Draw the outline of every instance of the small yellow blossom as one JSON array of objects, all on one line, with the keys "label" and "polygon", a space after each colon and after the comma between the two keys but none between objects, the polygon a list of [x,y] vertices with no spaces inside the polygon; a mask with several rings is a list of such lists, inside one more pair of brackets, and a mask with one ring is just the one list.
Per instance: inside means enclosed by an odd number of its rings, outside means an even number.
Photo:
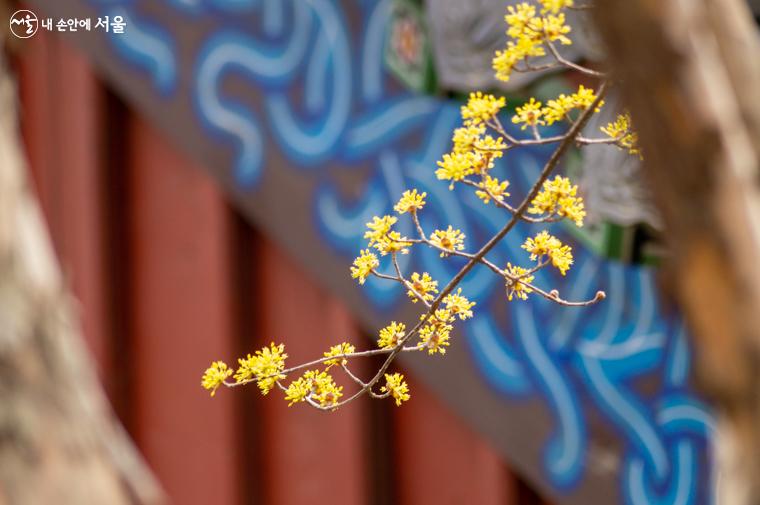
[{"label": "small yellow blossom", "polygon": [[285,378],[285,375],[280,373],[284,368],[287,356],[284,352],[284,344],[276,345],[272,342],[269,347],[265,347],[256,351],[254,355],[248,354],[246,358],[238,360],[240,366],[234,376],[237,382],[244,382],[252,379],[257,381],[257,385],[265,396],[274,386],[277,381]]},{"label": "small yellow blossom", "polygon": [[557,176],[552,180],[548,180],[544,182],[541,190],[532,202],[528,210],[529,214],[545,214],[549,216],[556,215],[562,217],[566,217],[574,222],[578,226],[582,226],[584,218],[586,214],[582,197],[577,196],[577,186],[570,183],[569,179],[561,176]]},{"label": "small yellow blossom", "polygon": [[529,270],[518,266],[514,266],[509,263],[508,262],[506,270],[509,275],[516,280],[507,279],[506,287],[509,301],[513,301],[513,295],[523,300],[527,300],[528,294],[532,292],[532,289],[524,283],[531,283],[534,279],[534,275],[527,275]]},{"label": "small yellow blossom", "polygon": [[521,247],[530,253],[530,259],[534,261],[540,260],[544,256],[548,257],[554,267],[556,267],[563,276],[573,263],[573,258],[570,246],[562,245],[561,241],[544,230],[532,238],[528,238]]},{"label": "small yellow blossom", "polygon": [[516,108],[516,112],[511,121],[516,124],[523,123],[522,129],[524,130],[527,126],[533,126],[544,125],[545,121],[541,119],[542,113],[542,103],[535,100],[535,98],[530,98],[530,101]]},{"label": "small yellow blossom", "polygon": [[444,324],[436,321],[434,324],[427,324],[420,329],[419,335],[423,346],[427,348],[429,354],[441,353],[442,355],[446,353],[446,349],[450,344],[450,335],[453,328],[450,324]]},{"label": "small yellow blossom", "polygon": [[485,134],[486,126],[482,123],[472,125],[468,125],[455,129],[452,138],[453,146],[454,144],[453,152],[458,153],[462,153],[471,152],[475,145],[480,139],[481,135]]},{"label": "small yellow blossom", "polygon": [[482,156],[473,152],[470,151],[466,152],[453,152],[449,154],[444,154],[442,160],[436,163],[440,168],[436,170],[435,174],[438,179],[451,181],[450,189],[452,189],[454,182],[460,181],[476,171],[475,167],[482,164]]},{"label": "small yellow blossom", "polygon": [[477,303],[469,300],[465,296],[461,295],[461,288],[459,288],[456,293],[451,293],[445,297],[442,302],[446,305],[446,309],[454,315],[457,315],[462,320],[473,317],[472,307]]},{"label": "small yellow blossom", "polygon": [[536,19],[536,7],[526,2],[522,2],[514,6],[511,5],[507,6],[507,13],[504,18],[508,26],[507,35],[512,38],[517,39],[525,35],[526,31],[530,26],[532,22]]},{"label": "small yellow blossom", "polygon": [[488,121],[497,115],[506,102],[504,97],[495,98],[493,95],[483,93],[479,91],[470,94],[468,103],[461,107],[461,115],[466,125],[476,125]]},{"label": "small yellow blossom", "polygon": [[440,254],[440,257],[448,256],[452,251],[460,251],[464,249],[464,241],[465,235],[458,229],[454,229],[450,224],[446,230],[435,230],[430,237],[430,242],[443,250]]},{"label": "small yellow blossom", "polygon": [[377,242],[386,237],[393,225],[397,222],[398,218],[394,216],[386,215],[382,217],[374,216],[371,222],[366,224],[368,231],[364,233],[364,238],[370,240],[368,245],[372,246]]},{"label": "small yellow blossom", "polygon": [[379,251],[382,256],[384,256],[390,253],[396,253],[407,254],[409,251],[409,247],[413,244],[406,237],[402,237],[397,231],[390,231],[385,236],[378,239],[373,246]]},{"label": "small yellow blossom", "polygon": [[[492,158],[499,158],[503,156],[503,150],[507,148],[507,145],[501,137],[494,138],[490,135],[486,135],[479,139],[478,139],[474,146],[476,150],[481,152],[484,156],[487,155]],[[493,168],[493,164],[489,163],[486,168]],[[483,170],[475,170],[479,173]]]},{"label": "small yellow blossom", "polygon": [[[568,96],[561,93],[557,99],[549,100],[546,106],[542,110],[543,117],[549,125],[567,118],[569,113],[574,110],[586,110],[593,104],[597,97],[594,90],[580,85],[578,91]],[[601,100],[594,110],[598,112],[605,102]]]},{"label": "small yellow blossom", "polygon": [[561,13],[557,15],[550,14],[540,18],[536,18],[531,24],[531,28],[537,32],[543,33],[546,38],[551,42],[558,41],[563,45],[571,45],[572,41],[566,36],[571,30],[571,27],[566,24],[565,14]]},{"label": "small yellow blossom", "polygon": [[542,6],[541,13],[544,14],[550,12],[553,14],[557,14],[561,10],[569,7],[573,7],[575,1],[571,0],[539,0]]},{"label": "small yellow blossom", "polygon": [[299,378],[291,382],[285,390],[285,399],[289,402],[288,406],[291,406],[296,403],[304,401],[312,391],[312,382],[304,377],[299,377]]},{"label": "small yellow blossom", "polygon": [[355,259],[350,269],[352,278],[358,279],[360,284],[364,284],[367,278],[373,270],[379,266],[379,261],[376,255],[372,253],[367,249],[365,249],[360,251],[360,256]]},{"label": "small yellow blossom", "polygon": [[632,125],[630,116],[628,112],[626,113],[617,115],[616,122],[608,123],[606,127],[600,127],[601,131],[616,140],[616,145],[628,150],[630,154],[642,156],[638,143],[638,134],[632,130]]},{"label": "small yellow blossom", "polygon": [[201,384],[204,389],[209,390],[212,397],[215,395],[217,389],[222,385],[225,380],[233,374],[233,369],[228,369],[227,364],[222,361],[217,361],[212,363],[211,366],[207,368],[203,375]]},{"label": "small yellow blossom", "polygon": [[378,345],[381,349],[390,349],[395,347],[405,336],[405,331],[406,327],[404,323],[398,323],[392,320],[391,324],[380,330],[379,334]]},{"label": "small yellow blossom", "polygon": [[399,214],[408,213],[414,213],[424,207],[427,194],[424,192],[420,194],[416,189],[408,190],[403,193],[401,198],[395,206],[394,208]]},{"label": "small yellow blossom", "polygon": [[531,37],[526,36],[518,38],[516,42],[509,41],[505,50],[497,50],[492,61],[492,66],[495,71],[495,77],[500,80],[506,82],[508,81],[515,66],[519,62],[528,57],[536,57],[545,56],[546,53],[541,41]]},{"label": "small yellow blossom", "polygon": [[[324,353],[324,357],[329,357],[346,355],[351,354],[355,352],[355,346],[351,344],[345,342],[331,347],[330,350]],[[348,361],[345,357],[338,359],[338,358],[325,361],[326,368],[328,369],[336,365],[346,365]]]},{"label": "small yellow blossom", "polygon": [[343,395],[342,391],[344,387],[336,385],[331,375],[324,371],[310,370],[305,372],[303,376],[292,382],[285,390],[285,399],[290,402],[288,406],[310,399],[317,403],[323,407],[329,407],[335,405]]},{"label": "small yellow blossom", "polygon": [[482,182],[478,183],[479,190],[476,190],[475,194],[487,205],[492,199],[502,202],[504,198],[511,195],[506,190],[509,185],[509,181],[500,181],[496,178],[489,175],[486,175]]},{"label": "small yellow blossom", "polygon": [[392,374],[385,374],[386,383],[387,384],[381,387],[381,391],[385,393],[389,393],[395,400],[397,406],[400,406],[402,402],[410,400],[409,388],[404,379],[404,375],[397,373]]},{"label": "small yellow blossom", "polygon": [[417,271],[411,274],[411,282],[407,294],[411,299],[413,303],[416,303],[419,297],[426,301],[430,301],[434,298],[434,294],[438,293],[437,287],[438,282],[432,279],[432,278],[427,272],[423,272],[421,276]]}]

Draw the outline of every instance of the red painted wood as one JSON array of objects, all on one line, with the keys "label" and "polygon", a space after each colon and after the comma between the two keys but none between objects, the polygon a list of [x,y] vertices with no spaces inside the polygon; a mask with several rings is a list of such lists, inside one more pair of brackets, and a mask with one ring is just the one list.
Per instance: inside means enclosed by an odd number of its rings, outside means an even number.
[{"label": "red painted wood", "polygon": [[105,267],[103,194],[101,152],[103,126],[100,115],[102,106],[102,91],[86,60],[58,37],[41,32],[39,36],[29,40],[20,63],[21,116],[30,167],[63,270],[80,304],[80,316],[86,341],[98,365],[102,378],[108,380],[112,369],[110,361]]},{"label": "red painted wood", "polygon": [[55,77],[57,85],[52,87],[52,98],[56,107],[55,122],[56,137],[58,144],[58,161],[53,168],[58,174],[58,205],[60,232],[60,255],[63,268],[82,307],[80,314],[85,337],[105,379],[109,378],[113,368],[109,343],[107,280],[105,276],[105,233],[106,229],[104,201],[104,172],[113,168],[102,162],[105,126],[100,118],[104,95],[86,59],[58,38],[56,46]]},{"label": "red painted wood", "polygon": [[124,363],[134,369],[135,439],[174,503],[180,505],[235,504],[241,501],[238,473],[240,469],[239,438],[235,430],[237,411],[233,394],[225,390],[212,399],[200,386],[200,375],[212,360],[223,359],[231,362],[234,355],[230,247],[230,214],[220,192],[206,175],[168,144],[161,134],[139,117],[129,118],[129,136],[130,251],[132,258],[132,297],[133,363]]},{"label": "red painted wood", "polygon": [[509,473],[501,459],[488,444],[475,434],[447,409],[420,383],[405,373],[411,390],[411,400],[394,411],[395,450],[397,459],[395,466],[399,505],[475,505],[524,505],[516,501],[516,479]]},{"label": "red painted wood", "polygon": [[[299,404],[288,409],[281,392],[277,391],[258,401],[261,406],[262,451],[264,460],[261,466],[265,503],[269,505],[297,505],[323,503],[334,505],[363,505],[368,503],[366,477],[370,455],[365,453],[366,399],[354,402],[334,413],[323,413]],[[332,345],[344,340],[358,341],[358,333],[341,303],[315,286],[301,268],[268,241],[264,241],[256,258],[255,305],[251,311],[260,313],[258,346],[274,341],[285,343],[290,363],[295,364],[318,357]]]}]

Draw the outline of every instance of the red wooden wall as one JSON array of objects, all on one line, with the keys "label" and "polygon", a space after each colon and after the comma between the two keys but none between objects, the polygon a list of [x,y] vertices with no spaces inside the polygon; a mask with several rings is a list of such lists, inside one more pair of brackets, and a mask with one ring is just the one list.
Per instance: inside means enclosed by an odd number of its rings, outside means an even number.
[{"label": "red wooden wall", "polygon": [[233,359],[274,339],[286,342],[293,361],[313,357],[331,343],[347,338],[361,342],[360,331],[341,303],[321,289],[274,244],[258,234],[230,207],[211,179],[142,118],[108,92],[81,55],[56,37],[41,33],[24,44],[18,58],[23,132],[33,177],[62,265],[80,302],[85,335],[114,406],[174,504],[267,504],[423,505],[427,504],[532,505],[540,500],[506,468],[494,451],[411,377],[413,400],[400,409],[389,402],[359,401],[333,415],[287,406],[281,399],[260,396],[253,390],[220,391],[213,400],[199,387],[200,373],[212,359]]}]

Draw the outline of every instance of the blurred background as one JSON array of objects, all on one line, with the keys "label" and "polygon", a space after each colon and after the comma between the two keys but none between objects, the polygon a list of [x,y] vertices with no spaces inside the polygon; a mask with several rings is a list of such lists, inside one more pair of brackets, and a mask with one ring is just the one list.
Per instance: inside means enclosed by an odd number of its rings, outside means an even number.
[{"label": "blurred background", "polygon": [[[11,9],[29,8],[40,18],[34,37],[9,40],[12,72],[18,85],[20,131],[31,176],[63,273],[77,300],[84,336],[111,404],[173,504],[479,504],[526,505],[546,503],[711,503],[711,414],[691,385],[691,352],[679,311],[658,285],[662,224],[639,174],[639,165],[611,148],[570,155],[562,168],[580,183],[589,207],[589,222],[581,234],[557,224],[555,232],[574,242],[576,271],[566,279],[543,277],[578,299],[604,288],[606,303],[580,313],[541,302],[505,307],[503,287],[478,270],[465,287],[485,313],[464,329],[446,359],[409,359],[400,364],[412,390],[412,400],[399,409],[390,402],[360,400],[331,415],[295,407],[251,389],[221,390],[212,400],[200,386],[200,375],[213,359],[230,362],[274,340],[285,343],[292,363],[309,360],[343,339],[366,348],[385,320],[413,316],[402,295],[372,283],[360,291],[348,278],[348,264],[360,248],[364,222],[390,208],[405,187],[417,187],[430,193],[431,225],[452,222],[477,244],[505,219],[492,209],[480,210],[464,192],[451,192],[432,176],[436,160],[447,150],[462,100],[471,89],[494,89],[507,95],[509,109],[531,94],[543,99],[590,80],[571,73],[537,75],[500,86],[491,78],[490,57],[504,42],[504,1],[343,1],[37,0]],[[511,170],[515,190],[525,189],[550,151],[535,148],[508,160],[499,168]],[[572,22],[579,40],[566,57],[593,61],[600,56],[582,15]],[[454,272],[433,254],[409,261],[444,278]],[[530,230],[523,226],[495,255],[500,260],[513,256]],[[104,17],[124,20],[123,34],[94,27]],[[70,19],[92,19],[91,29],[71,30]],[[361,371],[368,375],[379,363],[369,360]]]}]

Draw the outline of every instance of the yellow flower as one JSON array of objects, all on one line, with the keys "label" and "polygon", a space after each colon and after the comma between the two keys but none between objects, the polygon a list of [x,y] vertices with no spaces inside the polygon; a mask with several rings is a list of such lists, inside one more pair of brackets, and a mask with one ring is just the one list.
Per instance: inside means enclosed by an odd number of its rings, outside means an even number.
[{"label": "yellow flower", "polygon": [[[490,135],[486,135],[485,137],[479,139],[474,146],[476,150],[481,152],[485,156],[487,155],[493,158],[500,158],[503,154],[502,150],[508,147],[501,137],[494,138]],[[493,168],[493,164],[491,163],[485,168]],[[480,172],[480,169],[475,171]]]},{"label": "yellow flower", "polygon": [[507,6],[507,13],[504,18],[509,27],[507,31],[507,35],[515,39],[525,36],[525,32],[536,18],[536,7],[526,2],[523,2],[514,6]]},{"label": "yellow flower", "polygon": [[390,230],[393,224],[397,222],[398,218],[394,216],[386,215],[382,217],[374,216],[371,222],[366,224],[368,231],[364,233],[364,238],[370,240],[368,245],[372,246],[380,240],[386,237]]},{"label": "yellow flower", "polygon": [[437,164],[440,168],[435,172],[437,178],[441,180],[448,180],[453,181],[449,189],[453,188],[453,183],[461,180],[475,172],[475,167],[483,163],[479,154],[469,152],[453,152],[449,154],[444,154],[442,161],[438,161]]},{"label": "yellow flower", "polygon": [[561,241],[544,230],[532,238],[528,238],[521,247],[530,253],[530,259],[534,261],[540,260],[543,256],[547,256],[555,268],[556,266],[563,276],[573,263],[573,259],[572,252],[570,247],[561,243]]},{"label": "yellow flower", "polygon": [[285,391],[285,399],[289,402],[288,406],[291,406],[295,403],[302,402],[308,397],[312,390],[312,382],[304,377],[299,377],[299,378],[291,382]]},{"label": "yellow flower", "polygon": [[396,253],[407,254],[409,251],[408,246],[409,248],[412,244],[406,237],[402,237],[397,231],[390,231],[385,236],[380,238],[374,243],[374,247],[384,256],[390,253]]},{"label": "yellow flower", "polygon": [[365,249],[360,251],[360,256],[355,259],[350,269],[352,278],[357,278],[360,284],[364,284],[367,278],[375,268],[379,267],[379,261],[376,255],[372,253],[367,249]]},{"label": "yellow flower", "polygon": [[421,341],[424,347],[426,347],[430,355],[437,353],[444,354],[446,353],[446,349],[450,344],[450,334],[453,328],[451,325],[437,322],[434,324],[428,324],[422,327],[419,333]]},{"label": "yellow flower", "polygon": [[536,57],[545,56],[546,53],[541,41],[529,36],[522,36],[515,42],[509,41],[505,50],[497,50],[492,61],[492,66],[496,73],[495,77],[500,80],[507,82],[509,80],[512,71],[516,64],[527,57]]},{"label": "yellow flower", "polygon": [[453,146],[454,144],[453,152],[460,153],[470,152],[478,141],[480,140],[480,136],[484,134],[486,129],[485,125],[481,123],[465,126],[455,129],[452,138]]},{"label": "yellow flower", "polygon": [[545,13],[550,12],[556,14],[561,10],[569,7],[573,7],[575,1],[571,0],[539,0],[542,6],[541,13]]},{"label": "yellow flower", "polygon": [[518,266],[514,266],[509,263],[508,262],[506,270],[509,275],[516,280],[507,279],[506,285],[508,300],[513,301],[513,295],[523,300],[527,300],[528,294],[532,292],[532,289],[524,283],[531,283],[534,279],[534,275],[527,275],[529,270]]},{"label": "yellow flower", "polygon": [[259,387],[263,395],[266,395],[274,386],[277,381],[285,378],[285,375],[280,373],[284,368],[287,356],[284,352],[284,344],[278,346],[271,342],[270,347],[265,347],[260,350],[257,350],[253,356],[248,354],[246,358],[238,360],[240,366],[234,376],[237,382],[243,382],[252,379],[256,380]]},{"label": "yellow flower", "polygon": [[378,345],[381,349],[390,349],[395,347],[405,336],[405,324],[392,321],[391,324],[380,330],[379,334]]},{"label": "yellow flower", "polygon": [[567,25],[564,13],[560,13],[559,15],[548,15],[542,18],[538,18],[531,24],[531,28],[537,32],[543,33],[547,37],[549,41],[558,41],[563,45],[571,45],[572,41],[565,35],[571,31],[571,27]]},{"label": "yellow flower", "polygon": [[388,392],[395,400],[397,406],[400,406],[402,402],[410,400],[409,388],[404,379],[404,375],[397,373],[392,374],[385,374],[386,385],[381,387],[382,392]]},{"label": "yellow flower", "polygon": [[411,278],[411,284],[408,289],[407,294],[415,304],[420,296],[425,301],[430,301],[434,298],[433,294],[438,293],[437,287],[438,282],[432,279],[430,275],[426,272],[423,272],[421,276],[418,272],[413,272]]},{"label": "yellow flower", "polygon": [[456,293],[451,293],[445,297],[444,296],[443,302],[446,306],[446,308],[451,314],[456,315],[462,320],[473,317],[473,313],[471,309],[476,303],[469,300],[461,294],[461,288],[459,288]]},{"label": "yellow flower", "polygon": [[511,121],[516,124],[523,123],[522,130],[523,130],[528,126],[544,125],[546,123],[541,119],[542,113],[542,103],[535,100],[535,98],[530,98],[530,101],[516,108],[516,112]]},{"label": "yellow flower", "polygon": [[641,152],[638,143],[638,134],[632,130],[632,125],[630,116],[628,112],[623,114],[619,114],[614,123],[608,123],[606,127],[600,127],[601,131],[605,133],[610,137],[616,140],[616,146],[628,149],[630,154],[637,155],[641,158]]},{"label": "yellow flower", "polygon": [[426,194],[425,192],[419,194],[416,189],[408,190],[403,193],[401,198],[395,206],[394,209],[400,214],[406,213],[408,212],[412,214],[424,207]]},{"label": "yellow flower", "polygon": [[461,115],[466,125],[475,125],[490,120],[496,115],[505,104],[505,97],[496,98],[492,95],[483,93],[479,91],[471,93],[467,105],[461,107]]},{"label": "yellow flower", "polygon": [[290,402],[288,406],[304,401],[309,398],[323,407],[329,407],[335,405],[343,395],[342,393],[343,387],[336,385],[331,375],[324,371],[310,370],[305,372],[303,376],[292,382],[287,388],[285,392],[285,399]]},{"label": "yellow flower", "polygon": [[475,194],[487,205],[492,199],[502,202],[504,198],[511,195],[506,190],[509,184],[509,181],[499,181],[497,178],[486,175],[482,182],[478,183],[478,187],[483,189],[476,190]]},{"label": "yellow flower", "polygon": [[201,384],[204,389],[209,390],[212,397],[215,395],[216,391],[223,383],[227,378],[233,374],[233,370],[229,369],[224,361],[212,362],[211,366],[207,368],[203,375]]},{"label": "yellow flower", "polygon": [[577,196],[577,186],[570,183],[569,179],[557,175],[553,180],[548,180],[544,182],[541,190],[532,202],[528,210],[529,214],[546,214],[550,216],[555,215],[562,217],[566,217],[575,222],[577,226],[582,226],[584,218],[586,214],[582,197]]},{"label": "yellow flower", "polygon": [[[580,85],[578,91],[568,96],[564,94],[560,94],[558,98],[553,100],[549,100],[546,107],[542,111],[545,120],[548,125],[551,125],[566,118],[571,111],[576,110],[586,110],[593,104],[597,97],[594,90]],[[601,100],[594,110],[598,112],[605,102]]]},{"label": "yellow flower", "polygon": [[[355,352],[355,347],[351,344],[345,342],[331,347],[330,350],[324,353],[324,357],[329,357],[345,355],[351,354]],[[333,359],[325,361],[324,363],[328,369],[333,366],[338,365],[346,365],[348,361],[345,357],[338,359]]]},{"label": "yellow flower", "polygon": [[448,256],[452,251],[460,251],[464,249],[464,241],[465,235],[458,229],[454,229],[450,224],[446,230],[435,230],[430,237],[430,242],[443,250],[440,254],[440,257]]},{"label": "yellow flower", "polygon": [[342,393],[343,387],[337,385],[334,381],[332,376],[326,372],[311,372],[311,376],[307,371],[305,376],[312,381],[312,387],[311,398],[323,407],[329,407],[335,405],[343,395]]}]

